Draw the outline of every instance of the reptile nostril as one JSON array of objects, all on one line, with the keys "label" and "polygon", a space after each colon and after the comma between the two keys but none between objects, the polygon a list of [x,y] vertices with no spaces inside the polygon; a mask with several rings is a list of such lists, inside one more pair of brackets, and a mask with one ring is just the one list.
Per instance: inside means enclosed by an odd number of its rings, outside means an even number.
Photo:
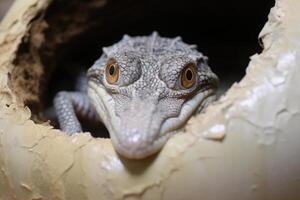
[{"label": "reptile nostril", "polygon": [[144,134],[140,131],[136,129],[133,129],[129,130],[123,131],[122,137],[120,141],[121,142],[123,147],[129,150],[135,149],[139,149],[145,147],[147,144],[147,139],[144,137],[143,136]]}]

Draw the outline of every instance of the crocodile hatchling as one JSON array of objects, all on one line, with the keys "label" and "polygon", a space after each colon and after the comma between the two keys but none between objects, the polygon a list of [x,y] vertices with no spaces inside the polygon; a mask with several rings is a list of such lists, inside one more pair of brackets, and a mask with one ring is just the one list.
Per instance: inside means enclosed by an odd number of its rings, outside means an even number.
[{"label": "crocodile hatchling", "polygon": [[74,92],[61,91],[54,97],[54,105],[60,126],[63,131],[70,135],[74,133],[82,132],[81,125],[75,114],[91,118],[99,117],[109,131],[112,143],[116,151],[123,156],[132,159],[141,159],[158,152],[174,132],[185,125],[188,119],[194,114],[203,110],[208,103],[213,100],[218,83],[218,78],[211,70],[207,63],[207,57],[196,50],[197,46],[184,43],[180,37],[172,38],[161,37],[155,32],[149,36],[142,36],[132,37],[125,35],[121,41],[109,47],[103,48],[103,54],[87,72],[86,90]]}]

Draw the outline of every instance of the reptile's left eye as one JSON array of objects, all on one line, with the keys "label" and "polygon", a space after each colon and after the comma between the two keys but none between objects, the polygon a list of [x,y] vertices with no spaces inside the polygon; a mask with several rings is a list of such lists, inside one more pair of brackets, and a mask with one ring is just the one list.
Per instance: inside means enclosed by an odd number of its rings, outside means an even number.
[{"label": "reptile's left eye", "polygon": [[197,72],[195,64],[191,63],[185,66],[181,72],[181,85],[183,88],[188,89],[190,88],[195,84],[196,80],[196,76]]},{"label": "reptile's left eye", "polygon": [[114,84],[118,81],[119,77],[119,69],[117,61],[114,59],[109,59],[106,65],[106,69],[105,71],[106,75],[106,79],[108,83],[113,84]]}]

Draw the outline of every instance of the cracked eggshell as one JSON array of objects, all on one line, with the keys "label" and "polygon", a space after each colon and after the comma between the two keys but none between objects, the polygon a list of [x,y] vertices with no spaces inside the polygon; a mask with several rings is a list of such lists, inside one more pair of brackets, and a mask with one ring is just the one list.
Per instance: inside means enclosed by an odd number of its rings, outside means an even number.
[{"label": "cracked eggshell", "polygon": [[298,87],[300,83],[300,25],[300,1],[292,0],[277,0],[269,16],[269,20],[260,34],[264,45],[264,50],[261,54],[252,56],[245,78],[231,88],[219,101],[209,106],[206,112],[191,119],[183,132],[173,136],[158,155],[139,161],[125,159],[118,156],[113,149],[109,139],[94,139],[87,133],[69,137],[47,125],[37,124],[30,120],[30,110],[24,107],[8,86],[8,73],[15,67],[13,62],[22,39],[28,32],[31,20],[40,12],[46,9],[51,1],[32,0],[28,1],[18,0],[14,5],[2,23],[0,37],[0,148],[0,199],[71,199],[75,200],[92,199],[233,199],[282,200],[280,199],[300,200],[300,133],[300,91]]}]

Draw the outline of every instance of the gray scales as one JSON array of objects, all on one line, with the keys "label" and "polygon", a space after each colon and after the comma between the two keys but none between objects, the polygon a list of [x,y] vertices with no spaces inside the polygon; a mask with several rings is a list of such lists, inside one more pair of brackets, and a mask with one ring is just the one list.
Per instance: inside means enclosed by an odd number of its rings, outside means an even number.
[{"label": "gray scales", "polygon": [[211,70],[207,63],[207,57],[197,51],[196,46],[184,43],[180,37],[172,38],[161,37],[155,32],[149,36],[132,37],[125,35],[121,41],[109,47],[103,48],[103,54],[86,73],[87,81],[81,80],[81,90],[74,92],[61,91],[54,97],[54,105],[61,129],[69,135],[83,131],[77,117],[79,115],[91,119],[99,118],[109,131],[112,143],[116,151],[124,157],[135,159],[141,159],[158,152],[166,142],[178,129],[182,128],[190,117],[194,114],[202,111],[214,98],[219,79]]}]

